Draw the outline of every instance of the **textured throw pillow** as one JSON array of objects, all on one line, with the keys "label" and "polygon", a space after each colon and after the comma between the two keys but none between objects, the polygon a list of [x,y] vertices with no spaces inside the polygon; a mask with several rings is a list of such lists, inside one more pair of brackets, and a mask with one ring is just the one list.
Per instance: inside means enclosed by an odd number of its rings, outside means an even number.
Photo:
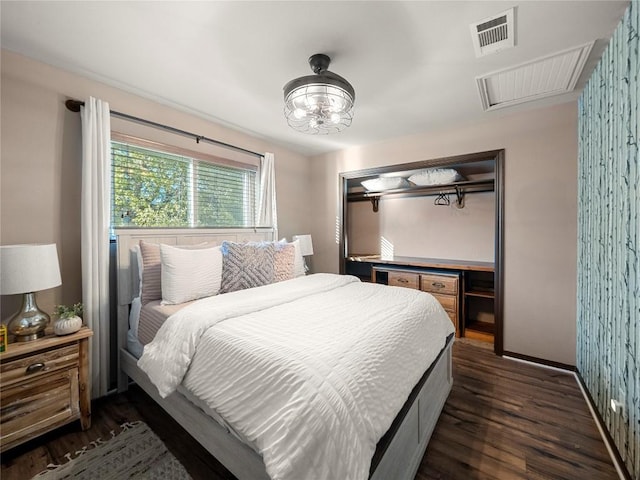
[{"label": "textured throw pillow", "polygon": [[265,243],[248,243],[244,244],[224,241],[222,245],[223,262],[221,294],[274,283],[274,264],[275,246],[273,242]]},{"label": "textured throw pillow", "polygon": [[142,306],[151,301],[162,299],[161,282],[161,268],[160,245],[146,242],[141,240],[139,244],[142,261],[142,269],[138,272],[141,276],[140,287],[140,293]]},{"label": "textured throw pillow", "polygon": [[293,244],[278,242],[275,243],[274,266],[274,282],[278,282],[294,278],[295,248]]},{"label": "textured throw pillow", "polygon": [[222,256],[220,247],[197,249],[186,249],[164,245],[160,245],[161,267],[161,279],[162,305],[180,304],[185,302],[215,295],[220,291],[222,272]]}]

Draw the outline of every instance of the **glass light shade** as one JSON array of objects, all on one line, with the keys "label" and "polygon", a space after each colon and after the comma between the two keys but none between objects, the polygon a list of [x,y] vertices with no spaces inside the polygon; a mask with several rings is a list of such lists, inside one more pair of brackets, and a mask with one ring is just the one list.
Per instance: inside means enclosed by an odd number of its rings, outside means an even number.
[{"label": "glass light shade", "polygon": [[309,64],[315,75],[304,76],[290,81],[284,87],[284,113],[290,127],[300,132],[312,134],[323,134],[336,133],[351,125],[355,98],[355,91],[352,85],[341,76],[327,70],[331,60],[326,54],[314,54],[309,59]]},{"label": "glass light shade", "polygon": [[290,127],[301,132],[315,134],[322,134],[337,133],[352,124],[354,99],[345,89],[336,86],[315,83],[315,84],[303,85],[292,90],[285,98],[285,116]]}]

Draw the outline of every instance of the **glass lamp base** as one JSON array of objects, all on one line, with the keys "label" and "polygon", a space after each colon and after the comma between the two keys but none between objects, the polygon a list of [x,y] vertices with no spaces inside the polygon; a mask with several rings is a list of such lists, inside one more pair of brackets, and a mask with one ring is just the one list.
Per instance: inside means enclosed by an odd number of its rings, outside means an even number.
[{"label": "glass lamp base", "polygon": [[45,329],[49,323],[50,316],[38,309],[35,299],[35,295],[32,291],[31,293],[25,293],[23,299],[23,304],[20,310],[8,323],[8,332],[13,335],[16,342],[23,342],[35,340],[45,335]]},{"label": "glass lamp base", "polygon": [[32,341],[45,336],[45,334],[44,330],[43,330],[33,334],[24,335],[20,335],[14,334],[14,340],[17,342],[25,342]]}]

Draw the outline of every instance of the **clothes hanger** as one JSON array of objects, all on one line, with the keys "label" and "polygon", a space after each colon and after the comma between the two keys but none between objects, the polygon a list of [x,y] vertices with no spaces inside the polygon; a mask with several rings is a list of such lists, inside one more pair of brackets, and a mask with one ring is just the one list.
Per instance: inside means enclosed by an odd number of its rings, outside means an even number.
[{"label": "clothes hanger", "polygon": [[464,208],[465,204],[465,198],[464,193],[460,188],[460,187],[456,185],[455,187],[457,200],[456,198],[456,207],[460,209]]},{"label": "clothes hanger", "polygon": [[434,201],[434,205],[441,205],[446,206],[450,205],[450,202],[448,194],[443,193],[445,192],[440,192]]}]

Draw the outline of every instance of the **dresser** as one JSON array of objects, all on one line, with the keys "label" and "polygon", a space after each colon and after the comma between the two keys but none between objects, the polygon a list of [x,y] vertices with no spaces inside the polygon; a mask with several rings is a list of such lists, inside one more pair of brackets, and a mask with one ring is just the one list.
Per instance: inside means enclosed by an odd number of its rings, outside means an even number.
[{"label": "dresser", "polygon": [[456,337],[460,336],[459,318],[460,274],[456,273],[430,271],[410,270],[397,267],[375,265],[372,269],[372,281],[384,283],[383,275],[386,274],[386,283],[391,286],[397,286],[425,291],[432,294],[442,306],[452,322],[456,330]]},{"label": "dresser", "polygon": [[454,325],[457,337],[466,337],[495,344],[496,326],[501,320],[496,314],[495,279],[494,264],[490,262],[448,260],[431,258],[401,257],[397,256],[385,259],[377,255],[348,257],[345,263],[345,273],[358,276],[361,280],[421,290],[432,294],[442,306]]},{"label": "dresser", "polygon": [[89,328],[84,327],[76,333],[65,336],[58,336],[51,334],[30,342],[10,343],[5,352],[0,353],[0,451],[4,451],[60,426],[79,419],[82,430],[89,429],[91,421],[88,342],[93,333]]},{"label": "dresser", "polygon": [[459,293],[460,275],[456,273],[430,273],[426,274],[420,274],[420,290],[431,293],[436,299],[441,304],[456,328],[456,336],[460,337],[459,318]]}]

